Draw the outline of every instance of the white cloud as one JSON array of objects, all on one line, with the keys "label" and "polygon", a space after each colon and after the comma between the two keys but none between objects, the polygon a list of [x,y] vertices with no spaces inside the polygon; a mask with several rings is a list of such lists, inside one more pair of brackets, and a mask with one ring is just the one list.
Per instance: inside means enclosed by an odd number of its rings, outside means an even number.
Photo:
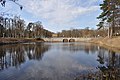
[{"label": "white cloud", "polygon": [[[75,20],[78,16],[85,14],[87,14],[91,12],[96,11],[98,8],[98,6],[87,6],[86,4],[86,7],[81,7],[82,4],[83,6],[83,1],[81,0],[21,0],[21,1],[24,6],[26,10],[27,11],[37,17],[41,17],[40,18],[48,20],[48,22],[56,24],[65,24],[70,23],[70,22]],[[90,5],[92,3],[90,2],[94,2],[97,0],[89,0]]]}]

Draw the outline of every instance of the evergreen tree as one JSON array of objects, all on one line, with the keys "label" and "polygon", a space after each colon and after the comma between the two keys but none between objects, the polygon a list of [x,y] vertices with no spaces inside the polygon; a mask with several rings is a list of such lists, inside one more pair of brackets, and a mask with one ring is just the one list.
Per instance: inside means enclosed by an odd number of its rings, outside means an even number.
[{"label": "evergreen tree", "polygon": [[111,31],[110,32],[110,36],[113,36],[115,24],[115,21],[118,19],[120,19],[120,15],[119,17],[120,13],[120,0],[104,0],[102,4],[100,4],[100,8],[102,11],[102,13],[96,18],[101,20],[99,24],[96,26],[99,26],[99,30],[102,26],[103,28],[103,24],[107,23],[111,24],[109,27]]}]

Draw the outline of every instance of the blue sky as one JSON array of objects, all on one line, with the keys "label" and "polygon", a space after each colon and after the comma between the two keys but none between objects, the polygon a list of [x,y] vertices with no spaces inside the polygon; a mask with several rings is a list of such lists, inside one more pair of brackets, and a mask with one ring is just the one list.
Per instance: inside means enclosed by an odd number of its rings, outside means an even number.
[{"label": "blue sky", "polygon": [[99,4],[102,3],[102,0],[20,0],[16,2],[21,3],[19,4],[23,5],[23,9],[22,11],[20,10],[18,5],[17,5],[12,2],[8,2],[7,1],[5,9],[4,7],[0,7],[0,13],[3,12],[11,13],[11,14],[19,16],[26,21],[26,25],[28,22],[32,22],[41,21],[45,29],[47,29],[54,32],[58,32],[62,30],[68,30],[72,28],[73,30],[75,28],[79,29],[87,27],[94,28],[96,28],[96,23],[97,25],[98,21],[96,18],[100,13],[101,12],[99,8]]}]

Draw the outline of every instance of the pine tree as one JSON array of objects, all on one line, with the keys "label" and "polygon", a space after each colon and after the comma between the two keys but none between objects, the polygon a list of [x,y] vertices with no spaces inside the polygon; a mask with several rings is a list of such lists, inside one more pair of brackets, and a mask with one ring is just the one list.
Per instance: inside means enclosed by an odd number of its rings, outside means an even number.
[{"label": "pine tree", "polygon": [[102,13],[96,18],[101,20],[99,24],[96,26],[99,26],[99,30],[102,26],[103,28],[103,24],[107,23],[111,24],[109,27],[111,31],[110,32],[110,36],[112,37],[114,32],[116,31],[114,31],[115,23],[116,19],[120,19],[120,18],[117,17],[120,17],[120,16],[117,15],[120,15],[120,0],[104,0],[102,4],[100,4],[100,8],[102,11]]}]

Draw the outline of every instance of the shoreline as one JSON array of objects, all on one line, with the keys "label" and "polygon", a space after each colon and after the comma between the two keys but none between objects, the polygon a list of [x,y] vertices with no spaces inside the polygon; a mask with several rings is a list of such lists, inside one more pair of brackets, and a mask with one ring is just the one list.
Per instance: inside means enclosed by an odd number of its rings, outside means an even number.
[{"label": "shoreline", "polygon": [[[114,50],[114,49],[119,50],[120,53],[120,37],[116,37],[110,38],[104,37],[106,38],[94,38],[88,41],[84,41],[84,42],[97,44],[98,45],[109,49]],[[16,38],[0,38],[0,45],[14,44],[23,43],[36,42],[45,42],[45,41],[41,39],[29,38],[18,38],[20,39]],[[54,42],[52,43],[57,43],[55,42]]]},{"label": "shoreline", "polygon": [[22,43],[37,42],[45,42],[43,40],[39,40],[31,38],[18,38],[20,39],[14,38],[0,38],[0,45],[15,44]]},{"label": "shoreline", "polygon": [[106,38],[98,38],[90,40],[89,42],[92,43],[96,44],[100,46],[111,50],[114,51],[120,52],[120,37],[116,37],[110,38],[104,37]]}]

